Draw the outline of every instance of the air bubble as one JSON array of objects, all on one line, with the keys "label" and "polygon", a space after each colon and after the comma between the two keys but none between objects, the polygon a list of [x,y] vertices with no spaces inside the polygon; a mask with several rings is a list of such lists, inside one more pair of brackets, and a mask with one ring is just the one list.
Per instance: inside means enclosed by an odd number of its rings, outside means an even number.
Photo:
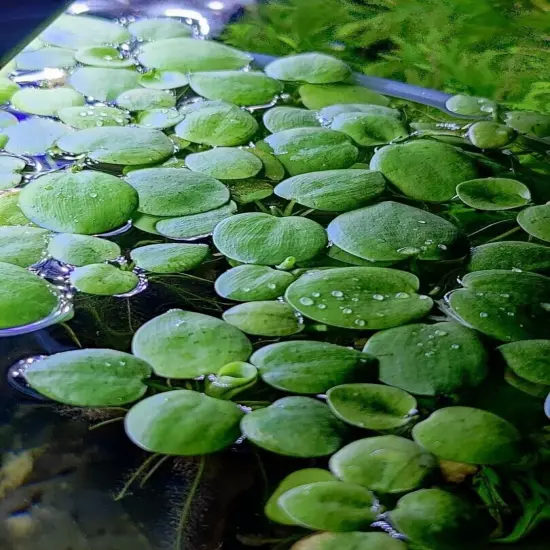
[{"label": "air bubble", "polygon": [[354,322],[356,325],[361,326],[365,326],[365,324],[366,324],[364,320],[360,319],[356,319]]},{"label": "air bubble", "polygon": [[320,304],[316,307],[318,307],[318,309],[322,309],[322,310],[326,309],[327,306],[324,304]]},{"label": "air bubble", "polygon": [[460,345],[455,343],[456,344],[452,344],[450,347],[455,350],[460,349]]},{"label": "air bubble", "polygon": [[416,247],[403,247],[396,250],[397,253],[405,255],[412,255],[417,254],[421,252],[421,249]]},{"label": "air bubble", "polygon": [[515,312],[511,311],[506,313],[508,314],[507,315],[511,317],[515,316]]},{"label": "air bubble", "polygon": [[316,298],[320,297],[322,295],[318,292],[312,292],[311,295]]},{"label": "air bubble", "polygon": [[521,269],[514,267],[512,269],[513,272],[521,273],[522,271]]},{"label": "air bubble", "polygon": [[419,298],[421,300],[425,300],[429,299],[429,296],[425,295],[420,295]]},{"label": "air bubble", "polygon": [[447,246],[444,244],[438,244],[437,247],[442,250],[444,251],[447,250]]},{"label": "air bubble", "polygon": [[409,294],[405,292],[398,292],[395,296],[395,298],[402,299],[406,299],[410,297],[410,294]]},{"label": "air bubble", "polygon": [[430,357],[434,355],[434,352],[433,351],[429,351],[424,354],[426,357]]},{"label": "air bubble", "polygon": [[299,299],[300,303],[303,305],[309,306],[314,305],[314,301],[310,298],[308,297],[303,297]]},{"label": "air bubble", "polygon": [[372,297],[373,299],[378,301],[382,301],[384,300],[384,296],[381,294],[374,294]]},{"label": "air bubble", "polygon": [[353,310],[349,308],[344,308],[342,311],[342,313],[346,314],[350,314],[353,313]]},{"label": "air bubble", "polygon": [[428,223],[424,220],[418,220],[418,223],[421,224],[425,224]]},{"label": "air bubble", "polygon": [[276,290],[276,285],[273,283],[268,283],[267,287],[274,290],[275,288]]},{"label": "air bubble", "polygon": [[437,336],[442,337],[447,335],[448,333],[444,331],[438,329],[433,333]]},{"label": "air bubble", "polygon": [[509,295],[511,294],[503,293],[499,295],[504,298],[508,298],[511,296]]},{"label": "air bubble", "polygon": [[337,290],[331,292],[331,295],[335,297],[343,297],[344,295],[345,294],[341,291]]},{"label": "air bubble", "polygon": [[486,318],[490,315],[486,312],[482,312],[478,315],[482,318]]}]

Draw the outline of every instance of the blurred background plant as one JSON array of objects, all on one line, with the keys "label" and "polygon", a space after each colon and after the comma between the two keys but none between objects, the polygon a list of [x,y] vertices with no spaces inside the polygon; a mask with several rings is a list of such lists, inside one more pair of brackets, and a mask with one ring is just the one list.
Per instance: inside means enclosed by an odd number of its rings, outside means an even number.
[{"label": "blurred background plant", "polygon": [[333,54],[347,61],[356,71],[455,93],[462,93],[493,98],[516,108],[550,111],[550,2],[545,0],[276,0],[246,7],[244,16],[230,25],[224,33],[224,40],[239,48],[278,56],[307,51],[319,51]]}]

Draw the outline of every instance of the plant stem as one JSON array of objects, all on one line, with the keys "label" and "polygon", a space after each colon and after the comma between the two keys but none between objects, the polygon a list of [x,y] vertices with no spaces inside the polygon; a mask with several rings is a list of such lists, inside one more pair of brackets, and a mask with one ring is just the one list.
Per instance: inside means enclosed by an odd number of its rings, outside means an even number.
[{"label": "plant stem", "polygon": [[60,323],[60,326],[62,326],[68,334],[72,341],[76,344],[78,348],[82,348],[82,346],[76,334],[67,323]]},{"label": "plant stem", "polygon": [[290,200],[288,204],[286,206],[283,211],[283,216],[290,216],[296,203],[294,200]]},{"label": "plant stem", "polygon": [[467,235],[470,239],[471,238],[489,229],[493,228],[497,225],[516,221],[514,219],[510,219],[508,220],[501,220],[488,225],[481,228],[481,229],[477,230],[474,232]]},{"label": "plant stem", "polygon": [[171,458],[170,455],[165,455],[150,469],[148,473],[144,476],[139,485],[140,489],[141,487],[142,489],[145,484],[160,467],[170,458]]},{"label": "plant stem", "polygon": [[136,470],[130,477],[121,490],[114,498],[115,502],[121,500],[126,494],[132,484],[142,475],[149,465],[161,455],[159,453],[155,453],[148,457]]},{"label": "plant stem", "polygon": [[176,532],[176,538],[174,546],[174,550],[181,550],[182,546],[184,529],[186,522],[188,518],[193,500],[196,493],[203,474],[206,460],[206,458],[203,454],[200,458],[198,466],[192,485],[184,502],[178,526]]},{"label": "plant stem", "polygon": [[145,385],[153,389],[155,389],[161,391],[170,391],[172,388],[169,386],[162,384],[162,383],[151,380],[147,380],[143,382],[146,384]]},{"label": "plant stem", "polygon": [[487,241],[486,242],[485,244],[498,241],[507,237],[521,230],[521,226],[517,226],[512,229]]},{"label": "plant stem", "polygon": [[88,428],[89,431],[92,431],[102,427],[108,425],[124,420],[125,417],[115,417],[117,418],[112,418],[98,423],[93,425]]}]

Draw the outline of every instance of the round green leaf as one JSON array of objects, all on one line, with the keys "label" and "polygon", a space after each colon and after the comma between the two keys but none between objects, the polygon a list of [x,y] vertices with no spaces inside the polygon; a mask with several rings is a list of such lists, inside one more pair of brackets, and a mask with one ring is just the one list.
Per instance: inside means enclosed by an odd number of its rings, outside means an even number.
[{"label": "round green leaf", "polygon": [[479,514],[477,507],[459,497],[438,489],[422,489],[404,496],[399,500],[395,509],[388,514],[390,521],[395,528],[406,536],[412,544],[436,550],[452,550],[471,547],[478,547],[488,538],[491,527],[487,520]]},{"label": "round green leaf", "polygon": [[22,225],[15,225],[11,226],[0,226],[0,262],[4,262],[22,267],[28,267],[42,260],[45,256],[46,248],[48,244],[49,231],[35,227],[30,227]]},{"label": "round green leaf", "polygon": [[22,189],[8,189],[10,190],[0,191],[0,226],[35,226],[22,212],[19,206],[19,196]]},{"label": "round green leaf", "polygon": [[456,187],[459,183],[476,178],[477,172],[474,161],[460,152],[453,146],[439,142],[427,140],[416,140],[400,145],[389,145],[380,149],[375,153],[370,162],[370,169],[381,171],[388,180],[401,192],[407,196],[417,200],[432,202],[441,202],[451,200],[456,195]]},{"label": "round green leaf", "polygon": [[19,121],[16,116],[11,113],[7,111],[0,111],[0,130],[15,125],[19,123]]},{"label": "round green leaf", "polygon": [[298,90],[302,103],[309,109],[319,109],[336,104],[356,104],[360,103],[386,106],[390,103],[387,98],[377,93],[362,86],[357,85],[339,84],[303,84]]},{"label": "round green leaf", "polygon": [[215,290],[222,297],[237,301],[247,302],[254,301],[273,300],[284,294],[287,287],[295,280],[294,276],[287,272],[274,269],[266,266],[252,265],[242,265],[231,269],[221,274],[215,281]]},{"label": "round green leaf", "polygon": [[3,132],[10,139],[5,147],[6,151],[17,154],[40,155],[45,153],[59,138],[72,131],[69,126],[53,120],[41,118],[28,118],[18,124],[5,129]]},{"label": "round green leaf", "polygon": [[69,79],[69,84],[76,90],[90,99],[101,101],[113,101],[122,93],[138,86],[140,74],[137,71],[128,69],[102,68],[100,67],[78,67],[71,75]]},{"label": "round green leaf", "polygon": [[139,210],[143,213],[158,216],[180,216],[201,213],[217,208],[229,200],[229,189],[219,181],[205,174],[193,172],[179,168],[150,168],[133,171],[125,177],[127,181],[137,192],[139,196]]},{"label": "round green leaf", "polygon": [[297,175],[285,180],[277,185],[274,191],[276,195],[314,209],[341,212],[355,209],[364,205],[384,192],[385,188],[385,180],[381,173],[368,170],[348,169],[330,170]]},{"label": "round green leaf", "polygon": [[522,183],[513,179],[499,178],[483,178],[462,182],[456,188],[456,192],[461,200],[469,206],[482,210],[503,210],[515,208],[526,205],[531,200],[531,195],[528,187]]},{"label": "round green leaf", "polygon": [[205,244],[193,244],[168,243],[164,244],[154,244],[140,247],[134,249],[130,252],[130,256],[137,266],[147,271],[155,273],[180,273],[193,269],[202,263],[209,254],[209,247]]},{"label": "round green leaf", "polygon": [[9,102],[11,98],[20,88],[18,84],[6,77],[0,76],[0,102],[1,104]]},{"label": "round green leaf", "polygon": [[63,68],[67,69],[75,66],[77,61],[75,58],[75,52],[70,49],[54,47],[46,47],[31,51],[24,51],[18,54],[15,59],[17,69],[21,71],[41,71],[47,68]]},{"label": "round green leaf", "polygon": [[413,396],[398,388],[376,384],[354,383],[335,386],[327,391],[328,406],[338,418],[351,425],[371,430],[379,431],[392,430],[407,425],[418,412],[416,408],[417,404],[416,400]]},{"label": "round green leaf", "polygon": [[166,220],[170,220],[173,218],[169,218],[154,216],[137,212],[133,214],[132,221],[132,226],[144,232],[156,235],[161,235],[156,229],[156,224],[162,221]]},{"label": "round green leaf", "polygon": [[329,170],[347,168],[355,162],[358,152],[356,148],[344,134],[324,128],[297,128],[276,133],[265,138],[264,143],[282,164],[291,175],[295,175],[322,170]]},{"label": "round green leaf", "polygon": [[20,173],[27,165],[24,159],[3,154],[0,154],[0,190],[8,190],[18,185],[22,181],[22,176]]},{"label": "round green leaf", "polygon": [[307,272],[288,287],[285,296],[290,305],[307,317],[319,322],[338,327],[361,330],[368,330],[395,327],[422,318],[431,310],[433,303],[429,297],[416,295],[419,285],[418,279],[412,274],[392,269],[372,267],[349,267]]},{"label": "round green leaf", "polygon": [[77,129],[82,129],[106,126],[124,126],[130,123],[130,119],[129,114],[125,111],[118,108],[98,105],[88,105],[83,107],[66,107],[58,110],[57,115],[62,122]]},{"label": "round green leaf", "polygon": [[59,294],[54,286],[38,276],[21,267],[0,261],[0,279],[2,283],[0,287],[0,329],[4,329],[22,326],[39,321],[54,313],[59,305]]},{"label": "round green leaf", "polygon": [[423,483],[427,475],[431,473],[437,465],[435,457],[414,442],[406,438],[393,435],[385,435],[358,440],[351,443],[341,449],[331,457],[329,464],[331,471],[341,480],[363,486],[378,493],[401,493],[416,489]]},{"label": "round green leaf", "polygon": [[263,122],[265,127],[272,133],[279,132],[296,128],[313,127],[319,127],[320,125],[317,112],[305,109],[281,106],[272,108],[266,111],[263,115]]},{"label": "round green leaf", "polygon": [[349,348],[328,343],[302,340],[276,343],[261,348],[252,355],[250,362],[258,367],[262,379],[271,386],[284,391],[305,394],[318,394],[323,393],[334,386],[369,376],[372,361],[369,355]]},{"label": "round green leaf", "polygon": [[293,472],[283,479],[272,494],[266,504],[264,510],[267,517],[272,521],[286,525],[294,525],[295,521],[283,510],[278,501],[281,495],[294,488],[312,483],[326,481],[334,481],[335,478],[329,471],[318,468],[307,468]]},{"label": "round green leaf", "polygon": [[239,304],[225,311],[223,315],[223,319],[248,334],[273,337],[278,336],[287,336],[299,333],[303,330],[303,320],[294,310],[285,303],[277,301],[256,301],[247,303]]},{"label": "round green leaf", "polygon": [[520,112],[510,111],[505,114],[504,118],[505,124],[522,134],[526,134],[541,138],[545,138],[550,137],[550,115],[540,113]]},{"label": "round green leaf", "polygon": [[469,272],[462,280],[463,289],[455,290],[446,296],[446,300],[454,316],[466,325],[492,337],[505,341],[512,341],[537,338],[549,338],[550,305],[550,278],[531,273],[495,270]]},{"label": "round green leaf", "polygon": [[231,399],[239,393],[253,386],[257,380],[258,373],[256,367],[246,362],[233,362],[225,365],[214,375],[207,377],[205,381],[205,393],[210,396],[222,399]]},{"label": "round green leaf", "polygon": [[186,74],[176,71],[165,71],[153,69],[142,74],[139,80],[140,85],[146,88],[157,89],[174,89],[183,87],[188,84],[188,78]]},{"label": "round green leaf", "polygon": [[325,230],[317,223],[306,218],[291,216],[279,218],[263,213],[243,213],[223,219],[214,229],[213,238],[215,246],[225,255],[240,262],[264,265],[278,265],[291,256],[297,261],[309,259],[318,254],[326,245],[327,239]]},{"label": "round green leaf", "polygon": [[344,81],[351,76],[351,70],[349,66],[341,60],[325,54],[317,53],[304,53],[293,55],[280,58],[270,63],[265,67],[265,71],[270,77],[284,81],[303,82],[315,84],[326,84]]},{"label": "round green leaf", "polygon": [[345,113],[362,113],[370,115],[387,116],[399,119],[401,118],[401,113],[399,110],[379,105],[360,103],[338,103],[324,107],[319,111],[317,116],[323,125],[329,126],[338,115]]},{"label": "round green leaf", "polygon": [[27,87],[16,92],[13,96],[11,101],[14,108],[24,112],[40,115],[56,115],[59,109],[66,107],[85,105],[85,100],[83,96],[75,90],[68,88],[60,88],[44,89]]},{"label": "round green leaf", "polygon": [[368,489],[354,484],[337,481],[322,481],[296,487],[284,493],[279,499],[279,504],[284,511],[296,524],[310,529],[342,532],[368,529],[370,525],[376,518],[379,505],[375,497]]},{"label": "round green leaf", "polygon": [[146,362],[127,353],[109,349],[81,349],[58,353],[31,364],[26,371],[25,378],[34,389],[53,400],[69,405],[84,407],[98,407],[117,406],[135,401],[144,395],[147,389],[143,381],[151,375],[151,368]]},{"label": "round green leaf", "polygon": [[468,271],[476,271],[492,269],[510,270],[515,268],[522,271],[545,272],[550,271],[550,248],[539,244],[517,241],[505,241],[490,243],[478,246],[472,249],[468,266]]},{"label": "round green leaf", "polygon": [[116,243],[96,237],[85,235],[60,233],[51,238],[48,244],[47,253],[58,261],[77,266],[82,266],[115,260],[121,255],[121,249]]},{"label": "round green leaf", "polygon": [[334,533],[327,532],[323,533],[318,533],[302,539],[291,547],[291,550],[406,550],[406,546],[403,542],[384,533],[376,532],[356,532]]},{"label": "round green leaf", "polygon": [[263,200],[273,194],[273,187],[270,182],[263,180],[249,178],[249,179],[229,181],[229,185],[231,197],[236,203],[241,205]]},{"label": "round green leaf", "polygon": [[346,252],[371,261],[397,261],[412,257],[417,257],[423,260],[443,260],[452,258],[465,253],[464,246],[464,236],[456,226],[440,217],[426,211],[407,205],[391,201],[387,201],[342,214],[333,220],[326,230],[331,241]]},{"label": "round green leaf", "polygon": [[505,344],[497,348],[502,355],[508,367],[518,376],[528,381],[538,384],[550,385],[550,340],[527,340]]},{"label": "round green leaf", "polygon": [[339,114],[333,120],[330,126],[332,130],[339,131],[349,136],[357,144],[363,146],[372,146],[386,144],[391,142],[396,139],[402,138],[408,135],[408,130],[405,124],[396,117],[374,114],[353,112]]},{"label": "round green leaf", "polygon": [[141,64],[148,68],[180,71],[184,73],[191,73],[201,71],[207,71],[240,69],[248,65],[252,59],[250,55],[217,42],[206,40],[198,40],[191,38],[173,38],[164,40],[160,40],[146,44],[141,49],[138,58]]},{"label": "round green leaf", "polygon": [[236,204],[231,201],[229,203],[218,208],[202,213],[180,217],[156,219],[154,228],[158,233],[170,238],[179,239],[187,239],[191,240],[207,236],[212,233],[217,224],[226,218],[236,213],[237,209]]},{"label": "round green leaf", "polygon": [[127,414],[125,420],[125,429],[128,436],[136,445],[148,451],[167,455],[194,456],[212,453],[230,446],[239,436],[239,422],[244,413],[236,404],[189,390],[174,390],[149,397],[134,405]]},{"label": "round green leaf", "polygon": [[256,156],[263,162],[263,176],[268,179],[274,182],[280,182],[285,176],[285,168],[277,158],[269,152],[259,149],[254,146],[245,148],[244,149]]},{"label": "round green leaf", "polygon": [[251,114],[235,106],[219,101],[206,101],[196,103],[183,107],[180,111],[184,118],[175,128],[176,135],[192,142],[213,146],[231,146],[245,144],[257,131],[259,126]]},{"label": "round green leaf", "polygon": [[90,159],[99,162],[114,164],[129,165],[152,164],[166,159],[173,154],[174,148],[172,141],[159,130],[130,127],[104,127],[102,128],[89,128],[64,136],[57,142],[57,146],[64,151],[77,155],[87,153]]},{"label": "round green leaf", "polygon": [[199,72],[189,75],[189,83],[194,92],[201,96],[211,100],[221,100],[241,106],[250,106],[268,104],[282,91],[283,87],[279,82],[261,72],[245,71],[212,71],[208,72]]},{"label": "round green leaf", "polygon": [[148,128],[164,129],[173,127],[183,120],[184,115],[174,108],[170,109],[163,108],[161,109],[150,109],[136,114],[135,120],[137,126]]},{"label": "round green leaf", "polygon": [[550,385],[540,384],[529,381],[519,376],[511,368],[506,368],[504,372],[504,381],[521,392],[533,397],[540,399],[546,398],[550,390]]},{"label": "round green leaf", "polygon": [[345,425],[332,414],[326,405],[312,398],[296,396],[279,399],[266,408],[254,410],[246,415],[241,422],[241,430],[248,439],[260,447],[278,454],[305,458],[326,456],[331,454],[341,447],[346,430]]},{"label": "round green leaf", "polygon": [[365,347],[365,351],[375,356],[379,362],[379,377],[382,382],[405,390],[414,394],[431,396],[450,395],[478,386],[487,375],[487,354],[475,331],[453,322],[443,322],[430,325],[424,324],[414,324],[378,332],[369,339]]},{"label": "round green leaf", "polygon": [[108,68],[127,68],[135,66],[135,61],[130,57],[125,56],[116,48],[112,46],[94,46],[79,49],[74,55],[77,61],[85,65]]},{"label": "round green leaf", "polygon": [[35,179],[22,189],[19,200],[20,207],[24,214],[36,224],[48,229],[59,232],[90,234],[103,233],[120,227],[127,223],[138,204],[138,194],[132,187],[117,177],[101,172],[87,170],[79,172],[61,171],[47,174]]},{"label": "round green leaf", "polygon": [[521,455],[521,435],[512,424],[492,413],[479,409],[468,407],[454,406],[437,410],[413,428],[413,436],[416,442],[441,459],[471,464],[502,464],[516,461]]},{"label": "round green leaf", "polygon": [[75,268],[70,274],[70,282],[78,291],[94,295],[108,296],[125,294],[130,292],[138,286],[139,282],[138,276],[134,273],[129,271],[124,271],[110,264],[104,263],[92,264]]},{"label": "round green leaf", "polygon": [[217,147],[217,148],[202,152],[188,155],[185,160],[187,165],[191,170],[203,173],[221,179],[229,180],[236,179],[242,179],[255,176],[263,167],[262,161],[254,155],[246,151],[240,149],[225,147]]},{"label": "round green leaf", "polygon": [[550,242],[550,205],[546,204],[544,205],[532,206],[523,210],[518,214],[517,221],[521,228],[530,235],[538,239],[546,242]]},{"label": "round green leaf", "polygon": [[448,99],[445,105],[450,112],[465,116],[473,116],[471,117],[486,116],[493,112],[496,107],[495,103],[488,99],[459,94]]},{"label": "round green leaf", "polygon": [[192,34],[192,30],[191,26],[187,25],[180,21],[170,18],[153,18],[149,19],[144,19],[131,23],[128,27],[129,32],[140,41],[151,41],[188,36]]},{"label": "round green leaf", "polygon": [[125,91],[117,97],[115,101],[119,107],[132,111],[140,111],[158,108],[170,108],[175,107],[176,99],[174,95],[168,91],[143,88],[136,88]]},{"label": "round green leaf", "polygon": [[120,44],[130,39],[130,34],[126,28],[119,24],[108,20],[96,17],[84,15],[75,16],[63,14],[59,17],[48,27],[44,30],[40,36],[41,40],[47,44],[74,49],[90,46],[97,46],[105,44]]},{"label": "round green leaf", "polygon": [[252,350],[249,340],[241,331],[226,322],[207,315],[175,309],[173,309],[147,322],[138,329],[132,341],[132,352],[150,363],[157,375],[170,378],[192,378],[218,371],[222,366],[234,361],[246,361]]},{"label": "round green leaf", "polygon": [[516,132],[507,126],[490,121],[480,121],[470,126],[467,134],[472,144],[479,148],[486,149],[498,149],[504,147],[514,140],[516,136]]}]

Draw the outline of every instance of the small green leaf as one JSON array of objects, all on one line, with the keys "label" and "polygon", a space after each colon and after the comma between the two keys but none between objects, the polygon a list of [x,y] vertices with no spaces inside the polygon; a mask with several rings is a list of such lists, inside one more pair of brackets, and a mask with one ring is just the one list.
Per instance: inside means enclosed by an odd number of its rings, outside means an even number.
[{"label": "small green leaf", "polygon": [[237,301],[246,302],[254,301],[273,300],[284,294],[287,287],[295,280],[294,276],[287,272],[273,269],[267,266],[249,265],[241,265],[224,272],[215,280],[215,290],[222,297]]},{"label": "small green leaf", "polygon": [[285,81],[300,82],[305,82],[313,84],[326,84],[345,81],[351,76],[351,69],[346,63],[334,57],[325,54],[317,53],[303,53],[280,58],[271,62],[265,67],[265,71],[270,77]]},{"label": "small green leaf", "polygon": [[125,420],[125,429],[128,436],[136,445],[150,452],[180,456],[194,456],[207,454],[222,450],[236,441],[239,436],[239,422],[244,413],[237,405],[231,402],[210,397],[200,393],[188,390],[175,390],[168,392],[164,392],[147,398],[134,405],[127,414]]},{"label": "small green leaf", "polygon": [[185,160],[187,165],[191,170],[209,175],[223,180],[243,179],[255,176],[263,167],[262,161],[252,154],[241,149],[225,147],[217,147],[217,148],[202,152],[188,155]]},{"label": "small green leaf", "polygon": [[161,108],[165,109],[175,107],[176,99],[174,95],[168,91],[143,88],[135,88],[123,92],[116,98],[115,103],[120,107],[132,111],[140,111]]},{"label": "small green leaf", "polygon": [[256,367],[246,362],[233,362],[225,365],[214,375],[210,375],[205,381],[205,393],[210,396],[228,400],[233,398],[234,396],[251,387],[256,383],[258,373]]},{"label": "small green leaf", "polygon": [[266,111],[263,116],[263,122],[265,127],[272,133],[279,132],[296,128],[313,127],[318,127],[321,125],[318,119],[318,114],[314,111],[290,107],[280,106],[282,107],[274,107]]},{"label": "small green leaf", "polygon": [[546,204],[544,205],[532,206],[523,210],[518,214],[517,221],[521,228],[530,235],[545,242],[550,242],[550,205]]},{"label": "small green leaf", "polygon": [[371,146],[387,144],[394,140],[406,137],[409,132],[407,127],[402,121],[395,117],[375,114],[353,112],[339,114],[333,120],[330,126],[332,130],[339,131],[349,136],[357,144],[363,146]]},{"label": "small green leaf", "polygon": [[407,425],[418,412],[416,408],[417,404],[416,399],[406,392],[397,388],[378,384],[352,383],[333,387],[327,393],[328,405],[335,415],[346,423],[362,428],[377,431],[393,430]]},{"label": "small green leaf", "polygon": [[369,378],[372,367],[372,358],[368,354],[333,344],[321,342],[301,340],[275,343],[261,348],[252,355],[250,362],[258,367],[262,379],[271,386],[283,391],[304,394],[322,394],[334,386],[355,380]]},{"label": "small green leaf", "polygon": [[0,190],[0,226],[18,226],[36,227],[22,212],[19,206],[19,196],[21,192],[21,189],[10,189],[5,191]]},{"label": "small green leaf", "polygon": [[406,438],[393,435],[386,435],[357,440],[348,444],[331,457],[329,464],[331,471],[341,480],[363,486],[377,493],[401,493],[411,491],[422,485],[425,479],[437,466],[437,461],[433,455],[414,442]]},{"label": "small green leaf", "polygon": [[303,84],[298,90],[302,103],[309,109],[319,109],[339,103],[344,104],[348,103],[355,104],[361,103],[388,106],[389,100],[385,97],[360,85],[338,84]]},{"label": "small green leaf", "polygon": [[125,294],[135,289],[139,283],[139,279],[135,273],[128,271],[124,271],[110,264],[102,263],[100,264],[91,264],[81,267],[75,268],[70,274],[70,282],[78,291],[94,295],[108,296]]},{"label": "small green leaf", "polygon": [[6,151],[17,154],[39,155],[43,154],[54,145],[57,140],[63,136],[71,132],[71,128],[59,122],[53,120],[42,118],[28,118],[18,124],[4,129],[3,133],[10,139],[5,147]]},{"label": "small green leaf", "polygon": [[172,18],[153,18],[149,19],[142,19],[131,23],[128,27],[129,32],[140,41],[152,41],[173,38],[190,36],[193,31],[191,26]]},{"label": "small green leaf", "polygon": [[49,255],[59,261],[76,266],[81,266],[115,260],[121,255],[121,250],[117,243],[96,237],[85,235],[61,233],[50,239],[47,250]]},{"label": "small green leaf", "polygon": [[503,210],[515,208],[526,205],[531,200],[531,195],[528,187],[522,183],[513,179],[499,178],[485,178],[466,181],[461,183],[456,187],[456,191],[460,199],[469,206],[482,210]]},{"label": "small green leaf", "polygon": [[94,128],[98,126],[124,126],[130,123],[130,116],[126,111],[113,107],[97,105],[88,105],[81,107],[66,107],[59,110],[57,114],[60,120],[72,127],[78,129]]},{"label": "small green leaf", "polygon": [[504,119],[506,125],[512,128],[521,134],[525,134],[541,138],[545,138],[550,137],[550,115],[540,113],[520,112],[510,111],[505,114]]},{"label": "small green leaf", "polygon": [[18,110],[32,114],[43,115],[56,115],[59,109],[66,107],[85,105],[85,99],[81,94],[74,90],[69,88],[61,88],[44,89],[27,87],[16,92],[11,99],[12,105]]},{"label": "small green leaf", "polygon": [[137,113],[135,117],[136,126],[147,128],[165,129],[173,127],[183,120],[184,116],[176,108],[169,109],[164,108],[160,109],[151,109]]},{"label": "small green leaf", "polygon": [[433,413],[425,420],[416,425],[413,429],[413,436],[415,441],[441,459],[472,464],[503,464],[517,461],[521,455],[521,435],[513,425],[493,413],[470,407],[455,406],[440,409]]},{"label": "small green leaf", "polygon": [[267,214],[254,212],[234,215],[223,220],[216,226],[213,235],[214,244],[224,255],[244,263],[250,263],[264,265],[278,265],[291,256],[297,261],[308,259],[318,254],[326,245],[327,239],[325,230],[317,223],[306,218],[292,216],[279,218]]},{"label": "small green leaf", "polygon": [[142,74],[139,79],[140,85],[146,88],[155,89],[174,89],[183,87],[188,84],[188,78],[186,74],[178,71],[165,71],[153,69]]},{"label": "small green leaf", "polygon": [[247,303],[239,304],[227,310],[223,314],[223,319],[248,334],[272,337],[281,336],[287,336],[299,333],[303,330],[303,321],[289,305],[278,301],[256,301]]},{"label": "small green leaf", "polygon": [[496,104],[492,101],[486,98],[476,97],[459,94],[460,95],[455,95],[448,99],[445,105],[448,110],[452,112],[460,115],[474,117],[483,116],[487,116],[495,110]]},{"label": "small green leaf", "polygon": [[536,384],[550,385],[550,340],[527,340],[505,344],[497,348],[504,358],[507,365],[514,373],[520,377]]},{"label": "small green leaf", "polygon": [[71,75],[69,79],[69,84],[76,90],[90,99],[101,101],[115,101],[120,94],[126,91],[138,87],[140,75],[136,70],[94,67],[78,67]]},{"label": "small green leaf", "polygon": [[433,303],[429,297],[416,294],[419,283],[417,278],[412,274],[387,268],[353,267],[346,267],[307,272],[288,287],[285,296],[290,305],[307,317],[319,322],[338,327],[360,330],[368,330],[395,327],[422,318],[431,310]]},{"label": "small green leaf", "polygon": [[296,396],[282,398],[276,401],[268,407],[250,412],[241,420],[241,428],[244,435],[259,447],[281,455],[300,457],[318,457],[330,455],[341,447],[346,430],[345,425],[332,414],[326,405],[312,398]]},{"label": "small green leaf", "polygon": [[252,347],[247,337],[235,327],[219,319],[203,314],[174,309],[152,319],[141,326],[135,334],[132,343],[132,352],[150,363],[157,375],[169,378],[192,378],[218,371],[222,366],[235,361],[246,361],[251,353]]},{"label": "small green leaf", "polygon": [[0,191],[5,190],[9,190],[18,185],[22,179],[22,175],[19,173],[28,165],[23,159],[6,155],[0,155]]},{"label": "small green leaf", "polygon": [[135,401],[145,394],[147,387],[144,382],[151,374],[151,367],[146,362],[127,353],[109,349],[82,349],[58,353],[32,363],[26,371],[25,378],[33,388],[42,394],[56,401],[69,405],[84,407],[99,407],[118,406]]},{"label": "small green leaf", "polygon": [[322,108],[318,113],[318,118],[322,123],[324,125],[330,125],[337,116],[344,113],[362,113],[370,115],[387,116],[400,119],[402,115],[399,110],[384,106],[361,103],[339,103],[327,106]]},{"label": "small green leaf", "polygon": [[285,176],[285,168],[275,156],[268,152],[252,146],[244,149],[260,159],[263,164],[263,176],[271,181],[278,182],[282,180]]},{"label": "small green leaf", "polygon": [[0,226],[0,262],[4,262],[22,267],[28,267],[44,259],[49,236],[51,235],[49,231],[40,228],[21,225],[14,225],[12,226]]},{"label": "small green leaf", "polygon": [[0,76],[0,104],[3,104],[9,102],[13,95],[19,90],[20,90],[20,86],[7,77]]},{"label": "small green leaf", "polygon": [[374,495],[366,488],[349,483],[337,481],[323,481],[300,486],[285,492],[279,499],[279,504],[286,514],[294,520],[296,524],[310,529],[340,532],[366,530],[376,518],[379,505]]},{"label": "small green leaf", "polygon": [[68,69],[74,67],[77,62],[74,51],[70,49],[54,47],[45,47],[33,51],[21,52],[14,58],[15,60],[17,69],[21,71],[41,71],[47,68],[50,69],[55,68]]},{"label": "small green leaf", "polygon": [[131,259],[135,262],[137,266],[147,271],[155,273],[181,273],[195,268],[203,262],[209,254],[209,247],[205,244],[196,244],[167,243],[163,244],[153,244],[133,249],[130,253]]},{"label": "small green leaf", "polygon": [[273,194],[273,185],[269,182],[264,180],[248,178],[250,179],[238,180],[229,181],[229,186],[231,197],[236,203],[241,205],[253,203],[265,199]]},{"label": "small green leaf", "polygon": [[318,533],[302,539],[291,547],[291,550],[406,550],[405,543],[384,533],[376,532],[357,532],[335,533],[326,532],[324,533]]},{"label": "small green leaf", "polygon": [[550,271],[550,248],[539,244],[517,241],[505,241],[490,243],[478,246],[472,249],[468,266],[468,271],[476,271],[493,269],[510,270],[514,268],[522,271],[545,272]]},{"label": "small green leaf", "polygon": [[[7,111],[0,111],[0,130],[15,125],[19,123],[19,121],[16,116],[11,113]],[[4,135],[5,140],[7,140]]]},{"label": "small green leaf", "polygon": [[74,55],[76,60],[85,65],[107,68],[129,68],[135,66],[135,61],[130,57],[123,56],[117,48],[110,46],[91,46],[93,47],[80,48]]},{"label": "small green leaf", "polygon": [[468,137],[472,144],[481,149],[498,149],[504,147],[514,140],[516,136],[516,132],[507,126],[490,121],[480,121],[470,126],[468,130]]}]

